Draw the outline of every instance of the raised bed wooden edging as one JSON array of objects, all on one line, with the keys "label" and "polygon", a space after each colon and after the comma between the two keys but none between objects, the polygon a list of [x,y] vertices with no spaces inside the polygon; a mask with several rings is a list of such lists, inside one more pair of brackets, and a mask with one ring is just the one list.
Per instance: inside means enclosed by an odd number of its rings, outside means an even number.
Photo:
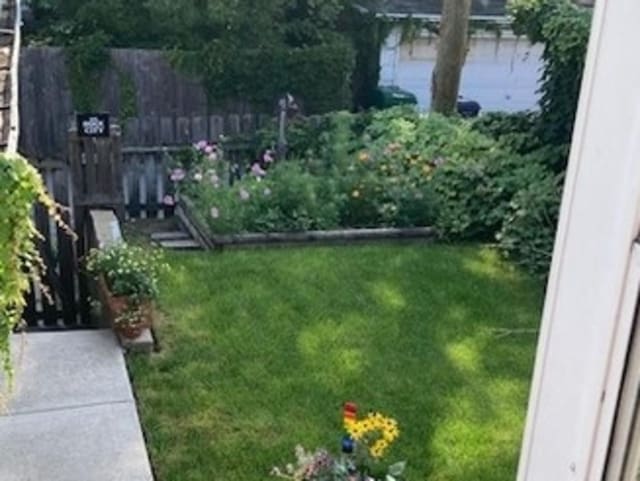
[{"label": "raised bed wooden edging", "polygon": [[292,232],[260,233],[251,233],[232,235],[211,235],[205,224],[194,211],[194,206],[190,199],[182,197],[179,202],[176,209],[176,214],[187,231],[206,249],[210,249],[228,246],[250,246],[292,244],[335,243],[343,243],[367,241],[400,240],[434,240],[436,230],[432,227],[392,228],[369,228]]}]

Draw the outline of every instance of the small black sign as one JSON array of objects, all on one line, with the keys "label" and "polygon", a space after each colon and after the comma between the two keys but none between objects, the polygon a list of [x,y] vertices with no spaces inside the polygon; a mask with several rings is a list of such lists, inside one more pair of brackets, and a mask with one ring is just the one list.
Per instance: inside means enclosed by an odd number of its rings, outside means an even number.
[{"label": "small black sign", "polygon": [[110,133],[110,119],[109,114],[101,113],[86,113],[84,114],[77,114],[77,131],[79,137],[109,137]]}]

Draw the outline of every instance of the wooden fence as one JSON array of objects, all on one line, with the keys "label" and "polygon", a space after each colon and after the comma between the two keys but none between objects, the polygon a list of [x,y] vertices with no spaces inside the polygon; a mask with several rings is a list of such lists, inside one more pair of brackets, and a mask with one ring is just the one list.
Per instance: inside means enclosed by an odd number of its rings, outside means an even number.
[{"label": "wooden fence", "polygon": [[[123,180],[123,186],[125,209],[127,218],[157,218],[161,219],[173,215],[173,207],[165,204],[164,199],[172,191],[168,177],[170,165],[174,154],[184,148],[180,147],[126,147],[122,149]],[[230,162],[237,163],[242,167],[246,167],[255,154],[253,147],[249,144],[235,144],[225,146],[224,155]]]},{"label": "wooden fence", "polygon": [[[107,182],[100,181],[102,185],[119,184],[111,191],[117,191],[121,182],[126,218],[162,218],[173,215],[173,208],[162,201],[170,191],[169,171],[173,155],[182,147],[132,147],[121,149],[122,161],[118,168],[94,165],[98,158],[103,159],[110,155],[98,155],[106,146],[96,145],[93,150],[72,136],[71,141],[71,150],[85,149],[74,162],[52,161],[32,162],[41,174],[48,191],[64,209],[63,218],[66,224],[75,228],[80,238],[78,242],[51,219],[43,206],[37,206],[34,210],[34,220],[37,228],[42,235],[38,246],[45,263],[44,282],[45,290],[34,283],[27,297],[27,304],[24,315],[28,328],[42,330],[93,327],[88,301],[88,282],[78,265],[90,246],[91,232],[86,218],[87,206],[94,202],[104,206],[122,204],[117,200],[103,199],[104,195],[90,180],[99,181],[101,175],[106,176],[119,172],[118,177]],[[252,146],[245,144],[225,145],[224,155],[230,160],[242,164],[251,160],[254,153]]]},{"label": "wooden fence", "polygon": [[[111,64],[104,73],[101,85],[96,86],[100,100],[97,109],[112,114],[113,123],[119,123],[123,129],[122,147],[147,147],[184,145],[202,140],[218,140],[220,136],[253,135],[256,129],[264,125],[271,116],[257,113],[244,102],[230,102],[218,105],[211,105],[202,86],[198,82],[183,75],[172,67],[165,53],[157,50],[113,49],[111,53]],[[20,68],[21,83],[20,94],[21,120],[20,152],[31,158],[66,158],[68,153],[68,131],[74,120],[74,111],[64,49],[50,47],[30,47],[22,49]],[[131,82],[133,94],[123,92],[122,76]],[[120,118],[127,102],[133,104],[129,106],[129,118]]]},{"label": "wooden fence", "polygon": [[[46,329],[75,328],[86,327],[89,316],[82,315],[80,306],[83,293],[78,272],[76,244],[74,238],[51,219],[43,206],[37,206],[34,210],[34,218],[36,226],[42,236],[38,243],[41,256],[45,263],[46,269],[43,276],[43,281],[46,291],[33,282],[28,294],[24,317],[29,328]],[[72,204],[72,194],[70,169],[65,162],[42,162],[35,165],[40,172],[48,190],[58,203],[67,208],[63,214],[63,219],[67,225],[73,225],[72,211],[68,208]]]}]

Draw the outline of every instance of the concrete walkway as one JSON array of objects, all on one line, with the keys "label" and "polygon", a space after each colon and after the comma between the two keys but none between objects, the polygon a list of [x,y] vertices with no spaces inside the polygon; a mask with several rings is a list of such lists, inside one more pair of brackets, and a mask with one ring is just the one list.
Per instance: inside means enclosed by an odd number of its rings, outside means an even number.
[{"label": "concrete walkway", "polygon": [[6,411],[0,413],[0,481],[152,481],[151,469],[121,348],[110,330],[54,333],[36,333],[14,337],[13,342],[17,373],[14,391]]}]

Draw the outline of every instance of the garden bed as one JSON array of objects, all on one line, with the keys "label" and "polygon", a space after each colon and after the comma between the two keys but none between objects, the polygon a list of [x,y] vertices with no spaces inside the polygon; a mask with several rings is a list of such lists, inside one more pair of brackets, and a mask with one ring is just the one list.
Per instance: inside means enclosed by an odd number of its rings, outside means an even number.
[{"label": "garden bed", "polygon": [[250,233],[230,235],[220,235],[212,234],[193,208],[193,203],[186,197],[182,197],[176,208],[176,214],[185,229],[203,246],[208,249],[229,246],[282,245],[299,244],[320,244],[349,243],[365,241],[402,240],[432,240],[435,236],[435,230],[431,227],[395,228],[372,228],[320,230],[297,232]]},{"label": "garden bed", "polygon": [[[317,243],[339,243],[378,239],[426,239],[437,235],[449,240],[497,242],[503,253],[533,272],[544,274],[548,266],[559,205],[561,178],[549,167],[558,152],[553,151],[521,154],[508,148],[508,143],[483,133],[496,126],[493,120],[478,124],[433,115],[423,116],[411,110],[392,109],[385,111],[360,114],[334,113],[315,121],[304,119],[291,125],[289,131],[290,149],[286,158],[278,159],[273,150],[273,133],[263,132],[256,139],[255,157],[244,162],[227,155],[216,141],[203,141],[174,155],[169,171],[171,182],[165,203],[176,206],[185,225],[203,246]],[[521,117],[504,119],[509,125]]]}]

